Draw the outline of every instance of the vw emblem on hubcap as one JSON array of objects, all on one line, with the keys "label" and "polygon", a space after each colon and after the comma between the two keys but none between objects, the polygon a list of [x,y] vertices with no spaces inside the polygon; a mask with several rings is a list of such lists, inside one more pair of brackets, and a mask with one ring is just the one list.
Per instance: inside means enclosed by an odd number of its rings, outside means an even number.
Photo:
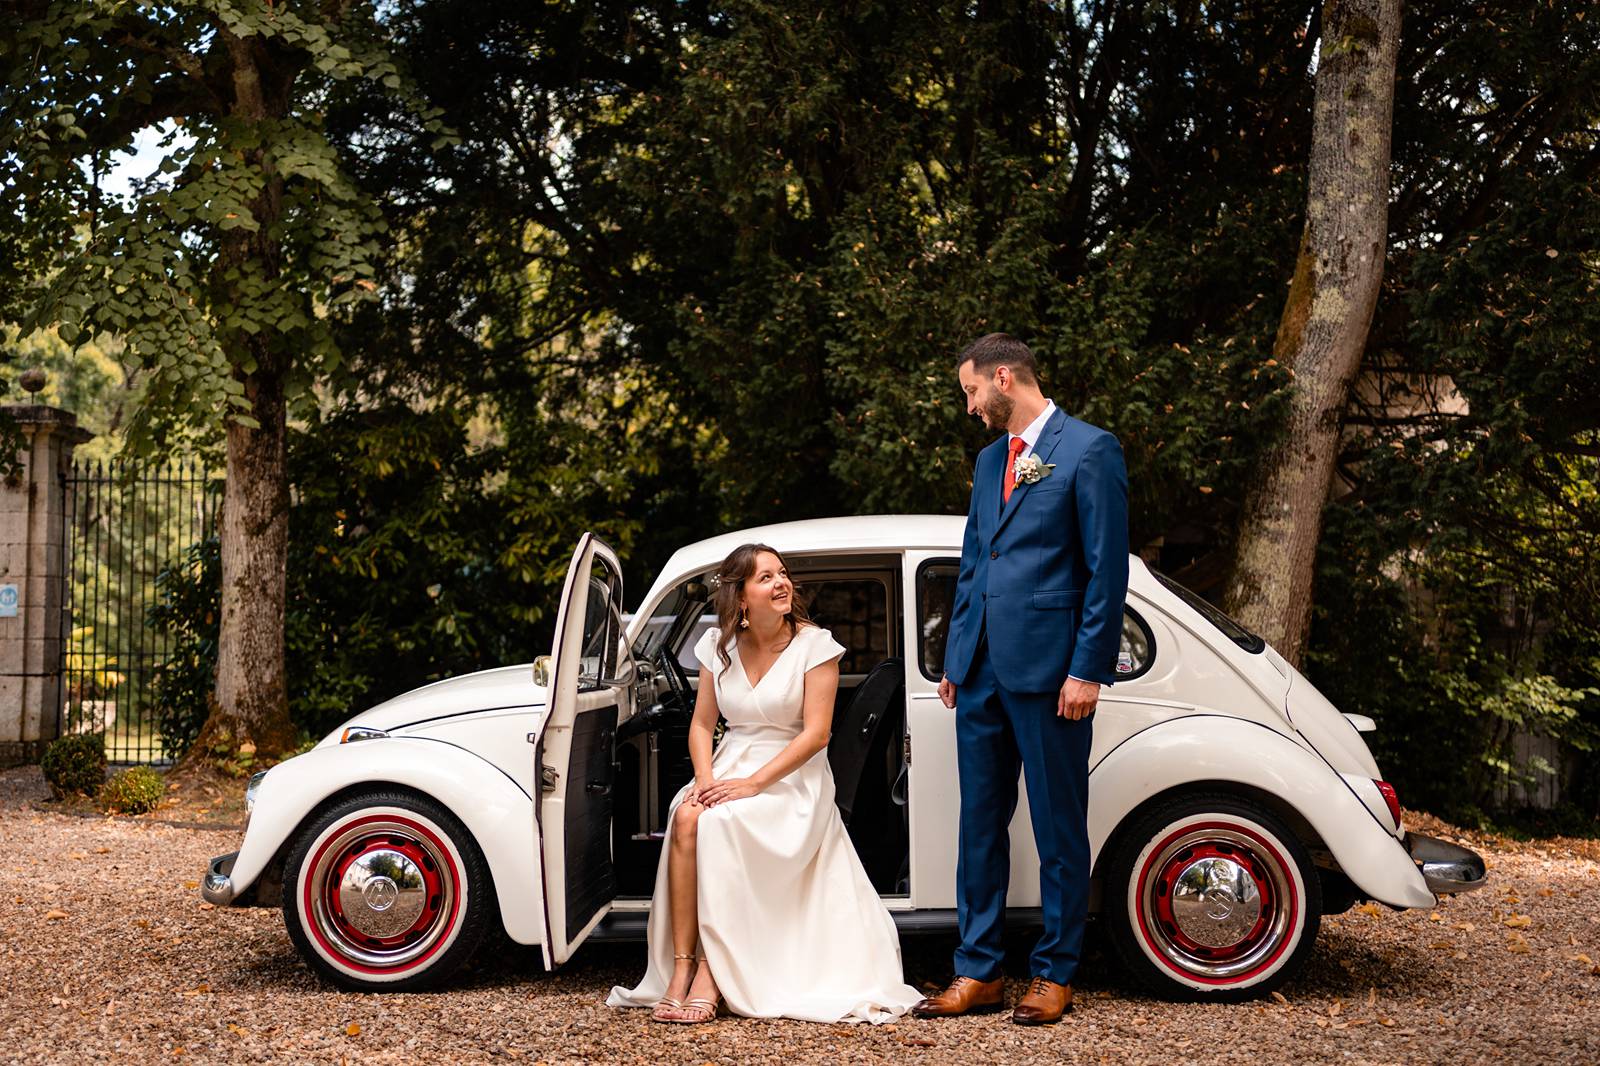
[{"label": "vw emblem on hubcap", "polygon": [[1201,897],[1205,904],[1207,915],[1214,920],[1220,921],[1229,917],[1232,912],[1235,901],[1231,892],[1224,888],[1214,888],[1208,893],[1202,892]]},{"label": "vw emblem on hubcap", "polygon": [[370,910],[377,912],[387,911],[399,899],[399,889],[393,880],[386,876],[378,875],[369,880],[362,890],[362,898]]}]

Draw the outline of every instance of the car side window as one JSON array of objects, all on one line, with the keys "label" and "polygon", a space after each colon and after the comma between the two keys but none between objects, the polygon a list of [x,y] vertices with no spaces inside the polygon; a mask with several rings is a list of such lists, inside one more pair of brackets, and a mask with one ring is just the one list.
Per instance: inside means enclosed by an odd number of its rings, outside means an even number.
[{"label": "car side window", "polygon": [[832,632],[833,637],[847,649],[839,664],[841,674],[864,674],[890,656],[889,589],[882,580],[871,578],[824,577],[800,579],[800,591],[807,604],[807,611],[813,621]]},{"label": "car side window", "polygon": [[[945,647],[959,570],[959,560],[929,560],[919,568],[916,583],[917,620],[919,643],[919,664],[925,678],[936,681],[943,677]],[[1134,608],[1128,606],[1124,613],[1120,645],[1115,670],[1118,682],[1133,680],[1148,672],[1154,663],[1155,643],[1151,629]]]},{"label": "car side window", "polygon": [[603,561],[597,559],[589,579],[580,654],[579,690],[586,691],[603,687],[606,679],[616,674],[621,633],[619,616],[613,609],[613,593],[618,578]]}]

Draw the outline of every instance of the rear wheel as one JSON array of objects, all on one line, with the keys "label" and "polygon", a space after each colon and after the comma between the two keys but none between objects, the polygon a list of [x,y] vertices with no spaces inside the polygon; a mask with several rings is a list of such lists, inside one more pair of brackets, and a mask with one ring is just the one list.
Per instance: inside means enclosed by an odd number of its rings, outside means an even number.
[{"label": "rear wheel", "polygon": [[1161,995],[1200,1001],[1236,1001],[1266,994],[1288,980],[1304,963],[1320,928],[1322,884],[1305,848],[1275,814],[1257,804],[1228,794],[1207,793],[1180,797],[1156,806],[1118,834],[1105,866],[1107,934],[1118,957],[1137,979]]},{"label": "rear wheel", "polygon": [[466,963],[483,939],[495,914],[493,889],[486,863],[471,835],[449,811],[431,799],[394,791],[378,791],[347,797],[321,813],[299,834],[291,848],[283,875],[283,906],[286,928],[298,951],[317,973],[351,991],[410,990],[435,985]]}]

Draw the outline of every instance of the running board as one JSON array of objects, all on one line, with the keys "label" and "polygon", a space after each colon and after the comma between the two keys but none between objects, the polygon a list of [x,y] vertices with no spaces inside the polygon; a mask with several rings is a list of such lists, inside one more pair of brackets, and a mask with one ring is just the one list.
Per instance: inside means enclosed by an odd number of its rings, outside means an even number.
[{"label": "running board", "polygon": [[[958,928],[958,912],[954,909],[923,909],[919,910],[890,910],[900,933],[907,934],[953,932]],[[596,927],[587,939],[595,941],[640,941],[645,939],[649,916],[647,911],[619,911],[613,910]],[[1028,929],[1042,927],[1042,911],[1038,908],[1010,908],[1007,912],[1007,927],[1013,929]]]}]

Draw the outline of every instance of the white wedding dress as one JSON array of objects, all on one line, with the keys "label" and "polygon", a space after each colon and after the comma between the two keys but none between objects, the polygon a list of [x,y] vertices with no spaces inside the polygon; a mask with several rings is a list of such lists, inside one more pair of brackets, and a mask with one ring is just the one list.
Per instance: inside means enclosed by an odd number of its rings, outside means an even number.
[{"label": "white wedding dress", "polygon": [[[904,981],[896,926],[862,867],[836,807],[833,777],[825,749],[762,793],[709,808],[698,818],[698,910],[702,949],[728,1007],[737,1015],[827,1022],[850,1021],[886,1022],[905,1013],[921,996]],[[728,650],[733,662],[725,671],[715,649],[720,632],[712,628],[696,646],[703,685],[715,679],[717,701],[728,727],[712,758],[712,772],[717,779],[746,777],[760,769],[801,731],[805,672],[845,652],[825,629],[803,627],[753,688],[749,683],[734,641]],[[674,968],[667,874],[671,843],[666,844],[659,863],[648,927],[648,968],[639,985],[631,990],[615,986],[606,1000],[610,1006],[653,1007],[665,993]],[[674,814],[692,786],[692,781],[671,802]]]}]

